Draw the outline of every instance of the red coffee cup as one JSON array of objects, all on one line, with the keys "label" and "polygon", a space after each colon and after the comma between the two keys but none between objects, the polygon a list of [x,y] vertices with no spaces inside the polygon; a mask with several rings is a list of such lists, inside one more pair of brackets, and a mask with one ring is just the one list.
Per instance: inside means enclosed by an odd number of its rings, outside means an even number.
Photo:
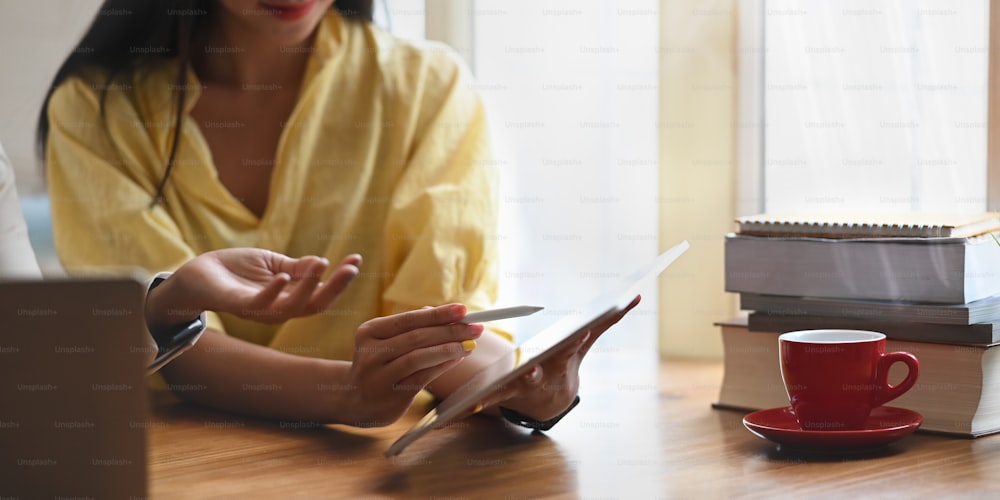
[{"label": "red coffee cup", "polygon": [[[783,380],[792,408],[801,428],[808,430],[842,430],[863,429],[871,410],[902,395],[914,385],[919,373],[919,362],[913,354],[905,352],[885,352],[885,334],[870,331],[829,329],[788,332],[779,336],[779,355]],[[908,372],[904,380],[895,385],[890,385],[888,378],[890,366],[898,362],[907,364]]]}]

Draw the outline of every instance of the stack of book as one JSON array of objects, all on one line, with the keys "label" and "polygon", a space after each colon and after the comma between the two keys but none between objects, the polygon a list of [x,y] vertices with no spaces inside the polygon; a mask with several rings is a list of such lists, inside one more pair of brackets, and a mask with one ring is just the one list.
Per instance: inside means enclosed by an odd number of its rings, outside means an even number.
[{"label": "stack of book", "polygon": [[[872,330],[888,335],[887,349],[912,352],[921,361],[921,374],[915,387],[889,405],[911,409],[924,415],[922,430],[973,436],[1000,432],[1000,334],[1000,245],[993,233],[1000,231],[1000,213],[958,216],[926,215],[820,217],[813,215],[783,217],[764,215],[738,219],[739,232],[727,236],[725,246],[725,290],[739,294],[741,309],[750,311],[746,318],[721,324],[725,355],[725,373],[717,406],[753,410],[789,405],[779,370],[777,336],[786,331],[833,328]],[[901,380],[905,367],[895,365],[890,380]]]}]

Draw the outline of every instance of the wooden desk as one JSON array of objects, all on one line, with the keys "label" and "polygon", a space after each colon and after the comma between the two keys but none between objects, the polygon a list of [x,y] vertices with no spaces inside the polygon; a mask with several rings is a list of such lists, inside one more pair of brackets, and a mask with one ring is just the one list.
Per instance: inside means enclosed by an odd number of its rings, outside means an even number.
[{"label": "wooden desk", "polygon": [[720,363],[669,361],[659,366],[652,355],[636,351],[610,349],[592,354],[585,365],[582,404],[547,435],[531,435],[487,417],[477,417],[426,437],[394,459],[383,458],[382,451],[412,423],[416,413],[389,428],[361,430],[337,426],[297,429],[294,423],[245,419],[176,403],[156,405],[150,431],[151,459],[150,492],[154,498],[265,497],[363,498],[395,497],[420,498],[529,498],[546,497],[661,498],[774,497],[780,495],[849,497],[856,496],[928,497],[946,495],[995,496],[1000,490],[1000,436],[969,440],[917,434],[897,442],[878,453],[846,457],[789,455],[748,432],[741,426],[742,413],[711,409],[722,376]]}]

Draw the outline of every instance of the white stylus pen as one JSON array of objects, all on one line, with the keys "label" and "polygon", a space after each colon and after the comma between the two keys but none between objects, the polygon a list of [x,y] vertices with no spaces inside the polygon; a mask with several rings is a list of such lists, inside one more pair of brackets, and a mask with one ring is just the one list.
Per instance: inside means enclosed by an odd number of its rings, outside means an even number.
[{"label": "white stylus pen", "polygon": [[460,322],[465,324],[478,323],[531,315],[545,308],[533,306],[515,306],[468,313]]}]

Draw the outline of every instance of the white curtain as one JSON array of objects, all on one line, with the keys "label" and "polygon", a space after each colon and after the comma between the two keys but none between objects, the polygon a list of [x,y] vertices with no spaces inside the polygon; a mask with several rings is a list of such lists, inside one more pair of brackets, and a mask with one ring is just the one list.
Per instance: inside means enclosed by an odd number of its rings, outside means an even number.
[{"label": "white curtain", "polygon": [[978,212],[986,209],[986,151],[988,0],[957,0],[945,2],[929,0],[766,0],[765,5],[764,109],[765,129],[764,185],[767,211],[847,211],[892,212],[917,211]]},{"label": "white curtain", "polygon": [[[517,322],[517,329],[525,336],[565,314],[574,312],[606,286],[657,255],[657,60],[658,6],[655,0],[621,2],[575,1],[476,0],[473,11],[473,37],[476,84],[487,103],[497,144],[495,165],[501,176],[501,228],[497,235],[502,251],[501,302],[545,305],[546,311]],[[655,283],[649,283],[641,306],[616,333],[630,338],[655,353],[656,308]]]}]

